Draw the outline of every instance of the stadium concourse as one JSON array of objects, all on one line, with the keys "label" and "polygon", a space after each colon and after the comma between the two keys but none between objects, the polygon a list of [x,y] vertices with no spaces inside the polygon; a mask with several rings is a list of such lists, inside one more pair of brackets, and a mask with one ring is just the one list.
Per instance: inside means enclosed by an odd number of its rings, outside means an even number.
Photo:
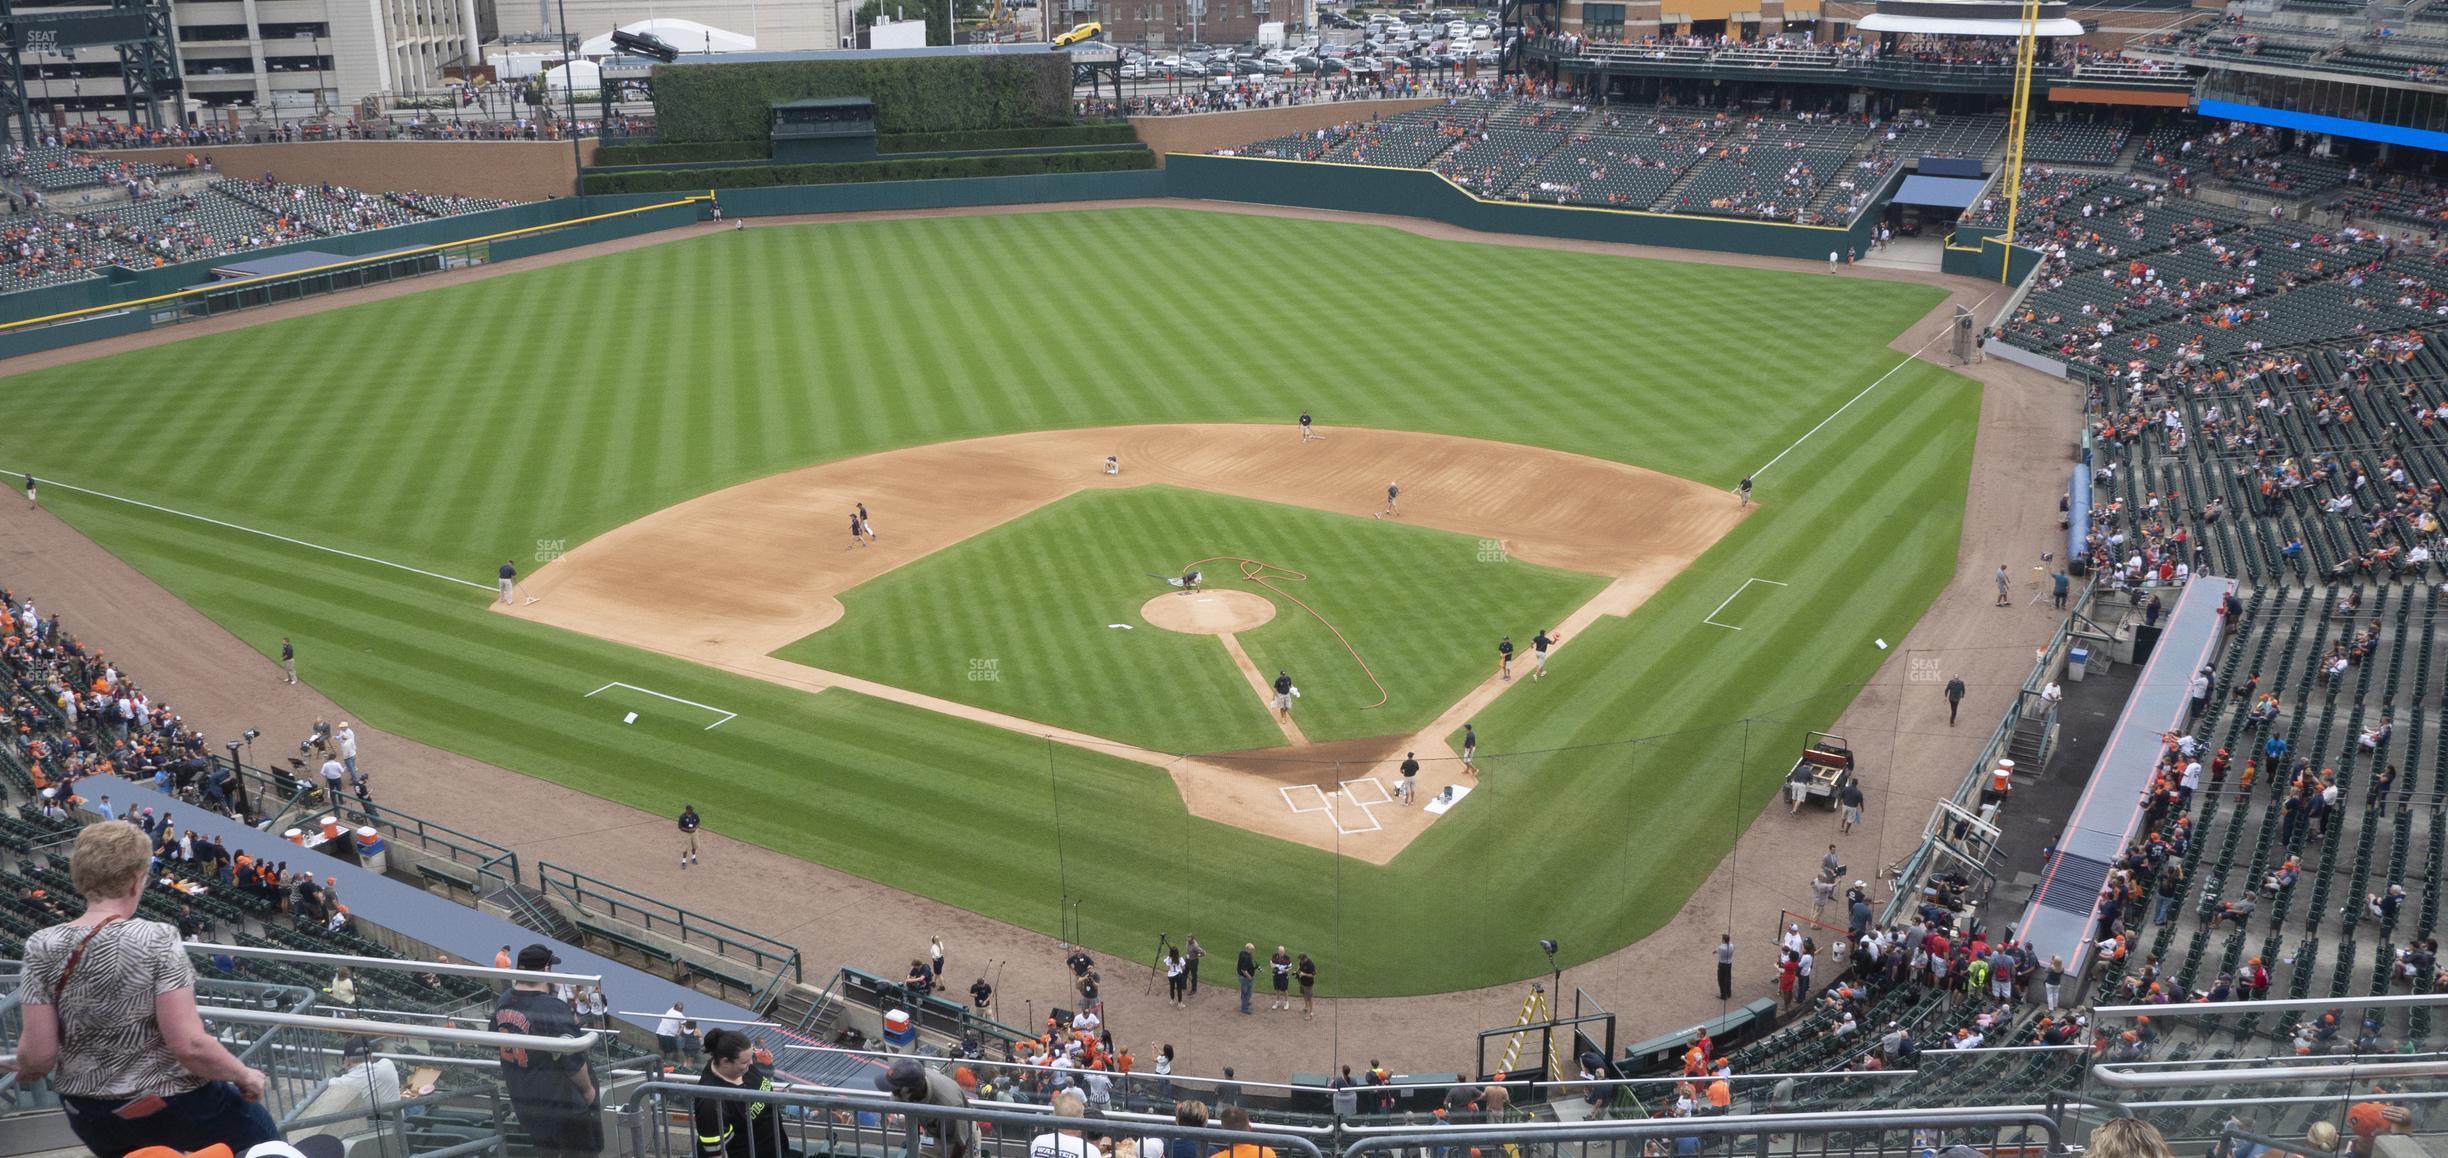
[{"label": "stadium concourse", "polygon": [[[1994,608],[1989,576],[2001,559],[2034,559],[2058,536],[2052,504],[2032,498],[2058,489],[2079,420],[2064,385],[1996,361],[1969,369],[1987,379],[1957,579],[1918,626],[1894,645],[1893,659],[1838,724],[1882,773],[1869,779],[1868,820],[1850,836],[1838,836],[1833,813],[1766,814],[1666,931],[1571,972],[1566,979],[1625,1010],[1631,1036],[1684,1026],[1776,991],[1770,931],[1786,910],[1809,912],[1812,880],[1830,843],[1865,878],[1918,846],[1929,800],[1950,795],[1982,743],[1982,728],[1948,728],[1940,682],[1907,683],[1906,655],[1947,657],[1947,670],[1975,688],[1967,707],[1987,716],[2001,710],[2058,621],[2044,600]],[[645,814],[361,727],[359,745],[381,769],[376,801],[798,945],[821,968],[837,961],[893,978],[939,934],[953,954],[955,990],[988,958],[1009,963],[1001,978],[1003,1008],[1068,1002],[1071,981],[1054,940],[723,837],[720,807],[704,800],[703,872],[677,873],[669,864],[671,818]],[[0,565],[10,582],[124,665],[216,739],[255,726],[275,735],[347,713],[305,685],[286,686],[260,655],[40,509],[0,503]],[[1226,990],[1177,1011],[1135,983],[1143,964],[1106,961],[1108,1021],[1134,1045],[1162,1039],[1178,1049],[1177,1073],[1213,1074],[1227,1065],[1256,1080],[1381,1057],[1399,1069],[1460,1069],[1470,1066],[1467,1026],[1510,1024],[1524,994],[1518,985],[1421,997],[1324,1002],[1317,1020],[1231,1016],[1230,950],[1265,931],[1202,928],[1198,912],[1184,912],[1178,928],[1198,932],[1211,948],[1207,985],[1223,974]],[[1937,350],[1950,308],[1989,299],[1996,286],[1954,279],[1954,297],[1894,342],[1900,354]],[[1733,1002],[1718,1000],[1711,947],[1730,929],[1740,962]],[[1532,243],[1688,261],[1683,252],[1538,240]],[[1362,218],[1441,237],[1498,240],[1410,220]],[[1711,260],[1825,273],[1816,263],[1715,257]],[[1863,268],[1846,276],[1922,278],[1914,272]],[[47,357],[91,357],[110,351],[103,343]],[[1764,500],[1782,483],[1772,471],[1761,479]]]}]

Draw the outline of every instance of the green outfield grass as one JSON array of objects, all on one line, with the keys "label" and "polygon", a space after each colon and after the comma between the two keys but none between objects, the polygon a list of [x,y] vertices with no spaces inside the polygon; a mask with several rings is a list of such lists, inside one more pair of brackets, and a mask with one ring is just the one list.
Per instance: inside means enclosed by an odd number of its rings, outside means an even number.
[{"label": "green outfield grass", "polygon": [[[846,592],[842,621],[776,652],[784,658],[1161,751],[1212,752],[1282,745],[1285,737],[1217,639],[1149,629],[1139,610],[1148,599],[1174,591],[1150,574],[1172,574],[1209,555],[1241,555],[1309,576],[1280,584],[1344,634],[1385,687],[1387,703],[1335,635],[1289,600],[1276,599],[1277,618],[1236,638],[1262,672],[1291,671],[1302,691],[1296,718],[1307,739],[1324,741],[1415,732],[1492,672],[1498,636],[1513,632],[1526,659],[1530,637],[1604,589],[1606,578],[1483,558],[1478,539],[1425,528],[1157,486],[1078,494]],[[1270,594],[1228,563],[1206,568],[1207,585]]]},{"label": "green outfield grass", "polygon": [[[1762,476],[1758,511],[1631,618],[1582,632],[1532,694],[1508,693],[1481,720],[1485,787],[1386,868],[1363,865],[1187,816],[1166,777],[1114,760],[841,692],[810,695],[484,612],[492,570],[717,488],[830,458],[1009,431],[1117,423],[1284,421],[1305,406],[1325,421],[1537,443],[1731,486],[1897,364],[1886,342],[1941,299],[1933,287],[1440,241],[1377,227],[1152,208],[709,231],[688,240],[12,377],[0,465],[475,581],[474,589],[47,486],[46,504],[261,650],[295,637],[307,679],[371,724],[659,813],[695,801],[711,828],[1050,933],[1070,891],[1088,945],[1137,958],[1159,930],[1193,923],[1208,943],[1285,943],[1319,956],[1326,992],[1381,995],[1491,984],[1543,971],[1531,940],[1557,937],[1568,965],[1608,951],[1670,920],[1774,789],[1802,729],[1832,720],[1879,660],[1872,637],[1900,638],[1951,573],[1978,409],[1977,385],[1927,365],[1905,367]],[[620,725],[622,706],[582,698],[613,679],[741,713],[718,730]],[[1745,594],[1732,632],[1700,620],[1749,576],[1790,583]]]}]

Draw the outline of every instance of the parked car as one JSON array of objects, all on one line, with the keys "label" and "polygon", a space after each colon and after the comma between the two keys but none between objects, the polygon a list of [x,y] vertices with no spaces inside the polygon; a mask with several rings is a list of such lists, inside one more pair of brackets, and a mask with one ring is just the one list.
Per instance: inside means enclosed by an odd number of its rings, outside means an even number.
[{"label": "parked car", "polygon": [[1226,60],[1214,60],[1207,63],[1204,70],[1207,76],[1214,77],[1226,77],[1234,75],[1235,69],[1232,63]]}]

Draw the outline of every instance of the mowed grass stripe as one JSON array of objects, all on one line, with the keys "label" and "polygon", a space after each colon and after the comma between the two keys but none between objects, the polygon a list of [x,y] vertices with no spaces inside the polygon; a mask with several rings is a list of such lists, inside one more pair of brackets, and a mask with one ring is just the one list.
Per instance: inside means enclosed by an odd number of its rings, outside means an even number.
[{"label": "mowed grass stripe", "polygon": [[[0,463],[485,581],[503,556],[532,554],[537,536],[584,537],[717,486],[843,455],[1025,428],[1178,420],[1284,422],[1305,404],[1331,429],[1361,423],[1553,445],[1729,486],[1895,363],[1885,340],[1940,299],[1922,287],[1438,242],[1373,227],[1138,209],[816,226],[719,234],[11,379],[13,396],[47,422],[0,429]],[[1764,508],[1630,621],[1602,621],[1559,655],[1556,677],[1509,691],[1480,721],[1491,754],[1648,734],[1656,741],[1498,759],[1478,795],[1386,868],[1362,865],[1187,817],[1166,778],[1147,768],[837,692],[816,697],[484,613],[483,594],[71,494],[55,500],[66,516],[261,649],[297,636],[310,678],[368,722],[659,813],[721,800],[718,830],[1045,931],[1078,899],[1089,945],[1135,956],[1151,930],[1195,909],[1220,945],[1236,936],[1326,953],[1326,991],[1401,994],[1516,978],[1520,943],[1556,935],[1580,961],[1668,920],[1769,794],[1804,726],[1834,717],[1877,661],[1868,637],[1900,635],[1950,573],[1978,391],[1945,372],[1914,366],[1865,399],[1763,479]],[[711,734],[649,712],[642,732],[581,695],[614,678],[744,713]],[[224,454],[240,412],[308,436],[337,415],[357,441],[303,469],[275,454]],[[1808,573],[1808,582],[1743,608],[1740,634],[1698,622],[1745,574]],[[517,501],[440,499],[436,475],[452,460],[505,467]],[[1500,611],[1447,615],[1472,675],[1484,675]],[[1036,623],[1012,637],[1045,654],[1093,658],[1098,634]],[[913,346],[974,353],[1027,349],[952,380],[919,368]],[[983,579],[928,606],[937,625],[1008,595]],[[731,383],[675,383],[712,341],[729,346]],[[910,623],[911,648],[973,644],[948,628]],[[156,416],[160,381],[180,382],[179,407]],[[1475,938],[1444,936],[1455,911],[1472,913]],[[1250,697],[1219,667],[1213,697]],[[1063,856],[1050,851],[1059,783]],[[930,265],[949,246],[982,257]]]}]

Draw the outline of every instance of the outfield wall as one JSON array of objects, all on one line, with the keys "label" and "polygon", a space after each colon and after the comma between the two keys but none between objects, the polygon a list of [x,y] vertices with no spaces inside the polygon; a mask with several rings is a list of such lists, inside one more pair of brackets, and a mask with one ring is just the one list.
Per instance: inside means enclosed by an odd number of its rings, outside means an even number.
[{"label": "outfield wall", "polygon": [[[1424,218],[1475,231],[1771,256],[1817,262],[1833,251],[1867,251],[1875,215],[1843,227],[1480,200],[1431,171],[1175,154],[1168,169],[715,190],[729,217],[767,217],[1175,198],[1253,203]],[[209,285],[223,258],[139,271],[111,270],[106,278],[0,297],[0,324],[128,304],[130,310],[0,333],[0,359],[137,332],[191,317],[408,274],[403,264],[380,276],[307,275],[263,293],[215,292],[209,300],[149,301]],[[315,239],[249,252],[250,259],[310,248],[356,258],[427,246],[456,245],[487,236],[674,201],[682,194],[629,194],[544,201],[383,230]],[[702,219],[707,207],[694,204],[472,246],[417,268],[509,260],[692,224]],[[1948,250],[1946,272],[1967,272],[1984,254]],[[526,148],[516,143],[453,143],[479,151]],[[1989,239],[1987,276],[1994,277],[2002,243]],[[2038,254],[2017,248],[2018,274]],[[372,148],[401,148],[402,142],[367,142]]]},{"label": "outfield wall", "polygon": [[1477,231],[1704,250],[1822,261],[1832,252],[1867,251],[1876,216],[1867,213],[1850,227],[1801,225],[1745,219],[1480,200],[1432,171],[1331,163],[1177,154],[1167,159],[1167,192],[1175,197],[1419,217]]},{"label": "outfield wall", "polygon": [[807,186],[762,187],[715,191],[727,216],[777,216],[1158,198],[1166,196],[1166,176],[1157,169],[1112,172],[1057,174]]},{"label": "outfield wall", "polygon": [[[364,190],[403,191],[527,201],[566,197],[575,189],[576,171],[569,141],[333,141],[109,150],[100,155],[169,164],[181,163],[187,155],[209,156],[220,175],[258,181],[268,172],[281,181],[305,184],[329,183]],[[599,141],[591,137],[580,141],[580,153],[589,165]]]}]

